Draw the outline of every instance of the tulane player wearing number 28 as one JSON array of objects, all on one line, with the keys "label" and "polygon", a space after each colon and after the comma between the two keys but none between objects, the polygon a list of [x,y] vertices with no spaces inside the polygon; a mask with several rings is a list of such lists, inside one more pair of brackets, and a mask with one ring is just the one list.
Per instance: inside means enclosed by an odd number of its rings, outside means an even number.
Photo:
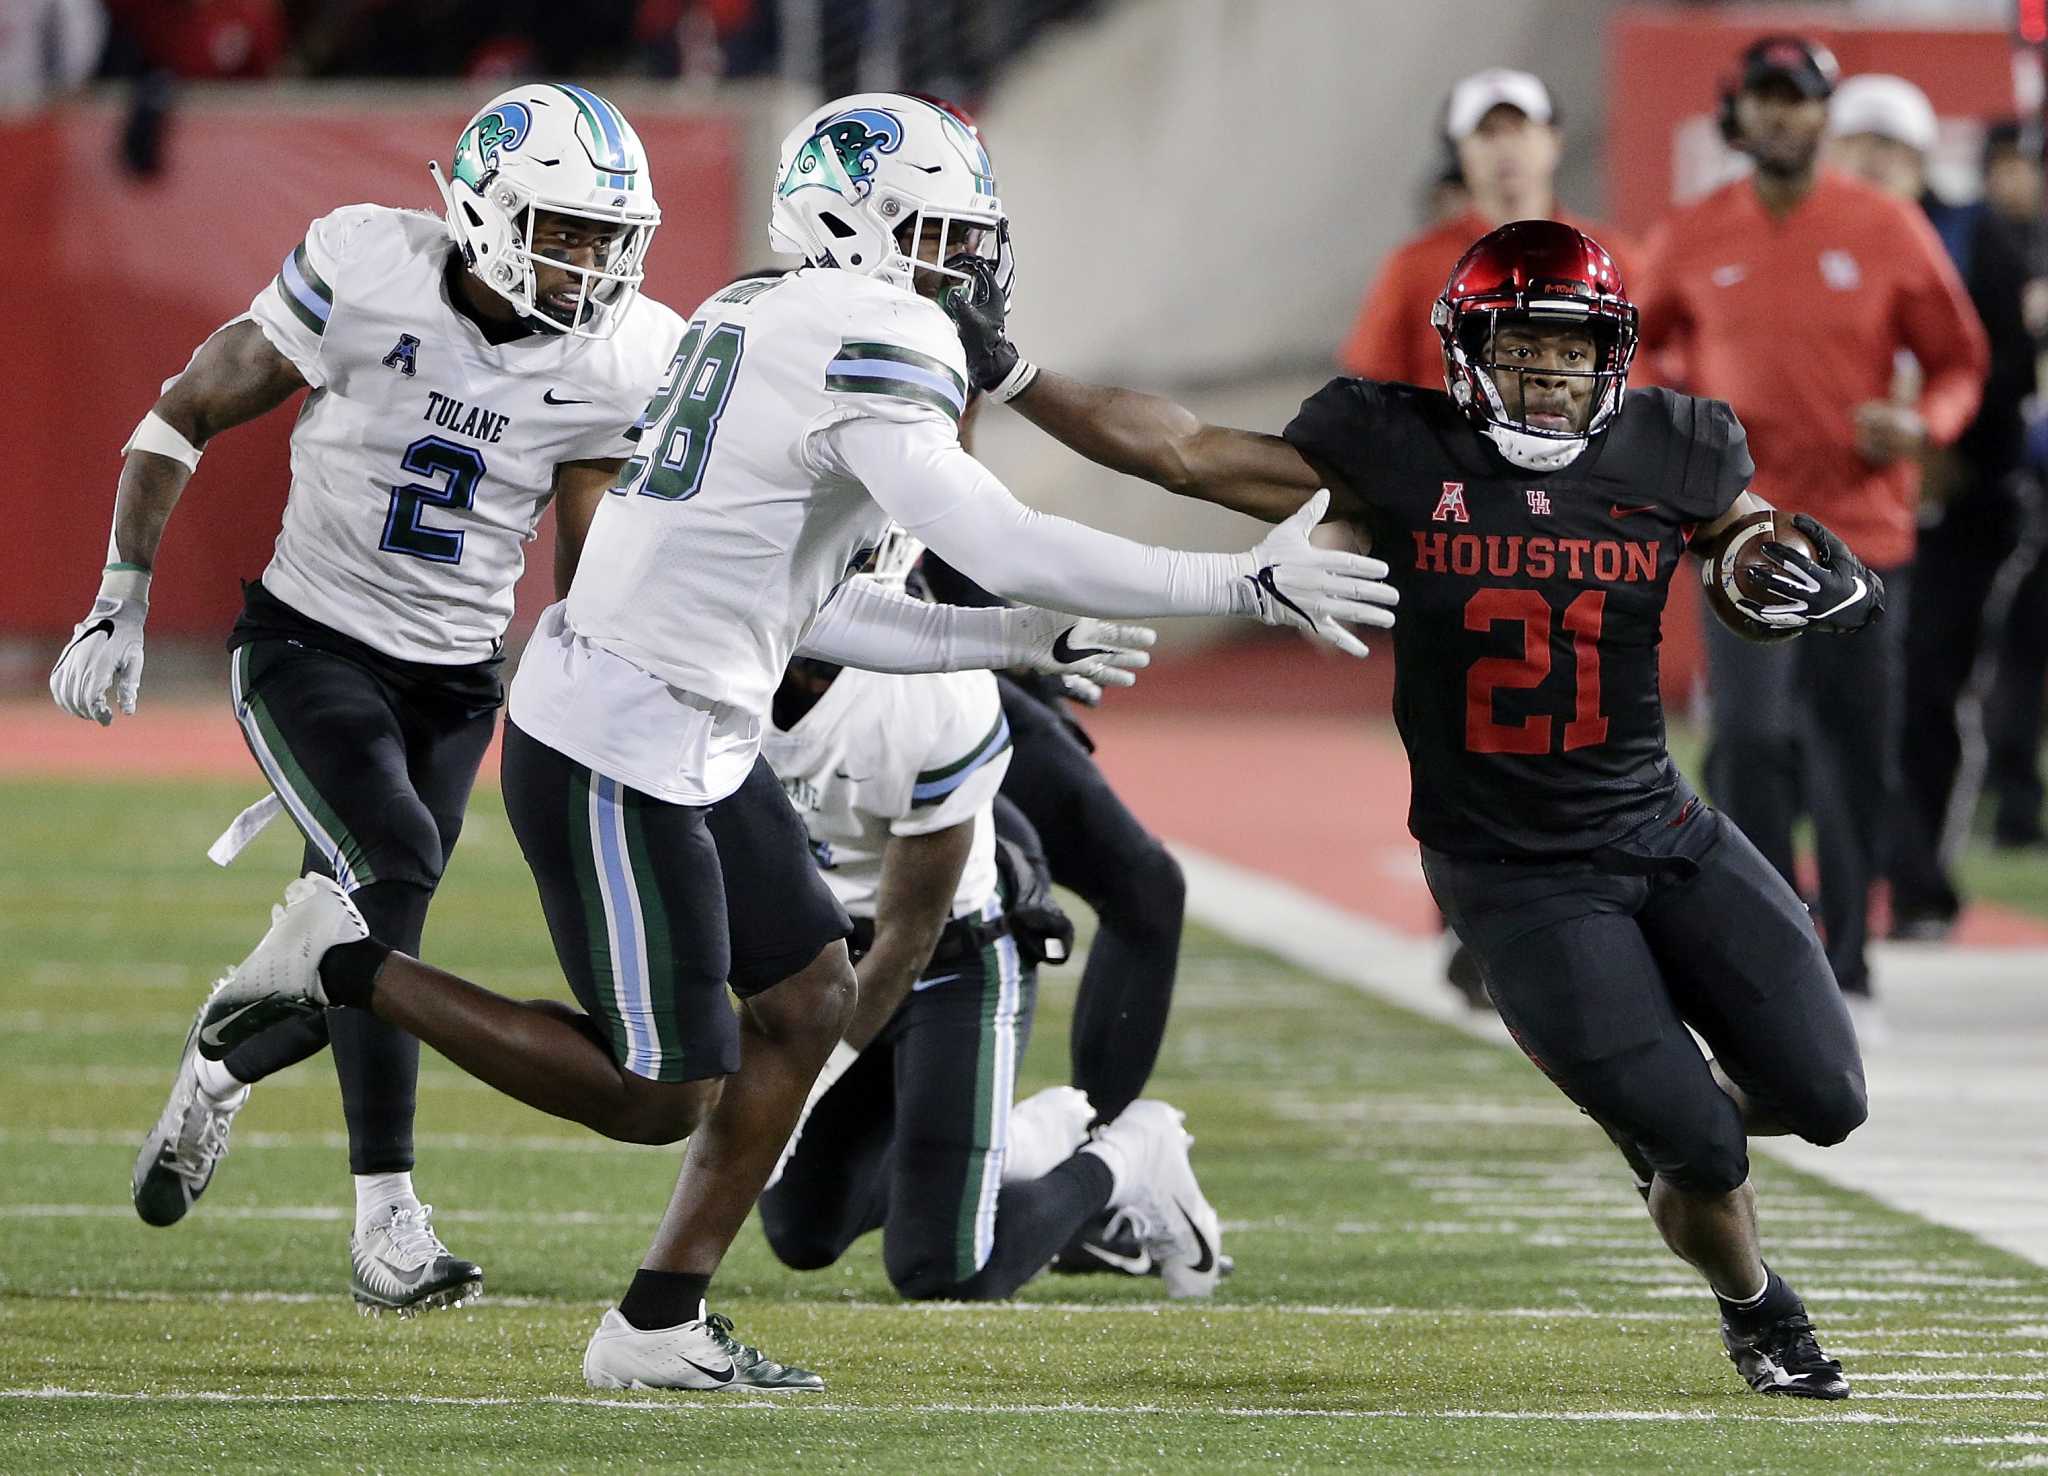
[{"label": "tulane player wearing number 28", "polygon": [[[429,902],[447,864],[502,698],[500,651],[527,542],[551,497],[559,503],[558,579],[565,584],[581,528],[634,446],[629,434],[683,327],[678,315],[637,292],[658,211],[638,137],[609,102],[579,87],[535,84],[496,97],[461,134],[443,190],[447,218],[375,205],[349,205],[316,220],[245,314],[212,334],[138,427],[126,450],[101,596],[58,662],[50,687],[66,710],[110,723],[114,702],[132,714],[142,666],[142,627],[160,534],[208,439],[311,388],[291,434],[291,487],[274,553],[230,637],[234,713],[276,800],[305,833],[305,867],[335,878],[384,938],[417,952]],[[150,1224],[174,1224],[207,1187],[249,1085],[331,1043],[340,1080],[358,1198],[352,1290],[363,1305],[410,1311],[459,1299],[481,1284],[479,1267],[446,1253],[410,1183],[418,1040],[363,1012],[331,1011],[275,1026],[213,1063],[188,1039],[170,1102],[135,1164],[134,1203]]]},{"label": "tulane player wearing number 28", "polygon": [[[1683,556],[1765,506],[1745,489],[1753,469],[1743,430],[1726,404],[1626,384],[1637,315],[1607,252],[1572,226],[1517,221],[1481,237],[1458,263],[1434,308],[1448,392],[1340,378],[1310,398],[1280,438],[1206,425],[1169,401],[1038,372],[1008,343],[993,281],[952,302],[978,383],[1086,456],[1176,490],[1268,519],[1287,517],[1327,486],[1333,512],[1388,561],[1403,610],[1395,638],[1395,716],[1412,768],[1411,824],[1434,897],[1481,965],[1493,1000],[1521,1047],[1629,1156],[1666,1244],[1700,1270],[1720,1300],[1724,1346],[1761,1393],[1837,1399],[1849,1393],[1839,1365],[1821,1353],[1799,1297],[1760,1258],[1746,1134],[1787,1132],[1832,1145],[1864,1120],[1864,1082],[1854,1034],[1821,945],[1798,897],[1739,831],[1693,796],[1667,754],[1656,659],[1669,583]],[[1757,636],[1858,630],[1882,612],[1882,584],[1822,525],[1801,518],[1814,560],[1774,542],[1777,601],[1742,607]],[[1711,1063],[1693,1046],[1689,1023],[1717,1054]]]}]

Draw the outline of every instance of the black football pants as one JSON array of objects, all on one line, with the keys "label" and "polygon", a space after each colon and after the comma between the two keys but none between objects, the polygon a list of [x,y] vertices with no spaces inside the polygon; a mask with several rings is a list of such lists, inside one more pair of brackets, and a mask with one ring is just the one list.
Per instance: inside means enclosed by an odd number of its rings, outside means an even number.
[{"label": "black football pants", "polygon": [[[428,907],[461,831],[468,798],[495,725],[495,709],[477,710],[465,700],[441,702],[428,693],[409,690],[344,656],[286,639],[256,639],[235,650],[233,686],[237,720],[257,761],[307,840],[303,867],[340,880],[377,938],[403,953],[419,954]],[[336,1009],[273,1027],[236,1048],[225,1063],[241,1081],[256,1082],[331,1045],[350,1141],[351,1172],[360,1174],[411,1170],[419,1053],[417,1038],[363,1010]]]},{"label": "black football pants", "polygon": [[1870,889],[1884,872],[1899,789],[1897,747],[1904,636],[1908,621],[1908,569],[1883,570],[1887,608],[1881,620],[1855,634],[1810,633],[1772,646],[1746,642],[1705,611],[1712,725],[1704,775],[1710,798],[1796,890],[1793,834],[1801,814],[1813,821],[1820,873],[1819,914],[1829,960],[1843,991],[1866,994],[1870,987],[1867,957]]},{"label": "black football pants", "polygon": [[1077,1154],[1034,1181],[1002,1183],[1016,1068],[1028,1040],[1036,982],[1007,936],[986,946],[977,960],[934,965],[868,1048],[817,1103],[779,1179],[764,1192],[758,1206],[769,1245],[785,1264],[802,1271],[832,1265],[858,1238],[881,1228],[885,1269],[894,1287],[908,1299],[1005,1299],[1040,1271],[1107,1202],[1111,1176],[1100,1160]]},{"label": "black football pants", "polygon": [[1521,1049],[1567,1096],[1616,1137],[1629,1140],[1658,1175],[1695,1193],[1725,1194],[1748,1178],[1747,1134],[1738,1106],[1717,1084],[1686,1026],[1698,1031],[1731,1081],[1785,1129],[1819,1145],[1838,1143],[1865,1119],[1867,1097],[1853,1026],[1811,921],[1797,895],[1732,823],[1681,791],[1671,812],[1597,855],[1549,862],[1485,861],[1423,851],[1424,873],[1439,906],[1479,961],[1493,1002]]},{"label": "black football pants", "polygon": [[[1124,805],[1064,717],[1008,677],[999,677],[1002,704],[1012,731],[1013,757],[1001,791],[1036,833],[1056,882],[1079,894],[1097,913],[1098,927],[1078,989],[1070,1039],[1072,1082],[1091,1099],[1099,1121],[1110,1121],[1141,1095],[1154,1067],[1166,1028],[1178,962],[1185,901],[1185,882],[1177,862]],[[999,810],[999,824],[1014,832],[1016,816]]]}]

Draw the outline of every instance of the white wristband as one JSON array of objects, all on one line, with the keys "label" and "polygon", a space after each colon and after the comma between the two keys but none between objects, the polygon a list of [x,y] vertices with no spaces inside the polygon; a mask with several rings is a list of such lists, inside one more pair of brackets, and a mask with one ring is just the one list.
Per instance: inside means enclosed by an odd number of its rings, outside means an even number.
[{"label": "white wristband", "polygon": [[151,410],[143,417],[121,450],[123,457],[138,449],[179,462],[190,472],[196,470],[202,455],[201,449],[192,445],[183,434]]},{"label": "white wristband", "polygon": [[105,568],[98,592],[98,599],[140,604],[146,608],[151,580],[151,571],[132,564],[112,563]]},{"label": "white wristband", "polygon": [[1009,373],[997,386],[987,392],[990,398],[1000,403],[1006,403],[1029,388],[1039,373],[1038,367],[1020,357]]}]

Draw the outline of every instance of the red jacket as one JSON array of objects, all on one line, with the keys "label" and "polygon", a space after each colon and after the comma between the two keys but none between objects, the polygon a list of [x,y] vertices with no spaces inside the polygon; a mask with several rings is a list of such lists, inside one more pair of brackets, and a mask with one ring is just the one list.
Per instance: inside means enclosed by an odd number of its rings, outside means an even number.
[{"label": "red jacket", "polygon": [[1853,415],[1859,404],[1889,399],[1898,351],[1910,350],[1926,374],[1919,408],[1933,443],[1946,446],[1960,434],[1976,411],[1988,365],[1987,337],[1938,238],[1919,208],[1844,175],[1824,170],[1811,193],[1781,221],[1765,210],[1749,180],[1739,180],[1668,216],[1652,236],[1644,285],[1637,293],[1645,351],[1670,350],[1689,390],[1730,402],[1746,428],[1758,470],[1751,489],[1773,505],[1809,513],[1829,525],[1869,563],[1883,569],[1906,563],[1913,555],[1920,472],[1912,461],[1874,467],[1855,450]]}]

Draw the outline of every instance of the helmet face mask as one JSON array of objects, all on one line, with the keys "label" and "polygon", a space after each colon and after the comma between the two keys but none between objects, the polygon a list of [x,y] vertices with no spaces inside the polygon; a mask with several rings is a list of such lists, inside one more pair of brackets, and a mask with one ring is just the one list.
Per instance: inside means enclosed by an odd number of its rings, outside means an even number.
[{"label": "helmet face mask", "polygon": [[1571,226],[1549,221],[1514,222],[1482,237],[1460,260],[1431,314],[1445,353],[1446,388],[1462,410],[1511,462],[1530,470],[1552,470],[1574,460],[1620,409],[1635,348],[1637,316],[1608,252]]},{"label": "helmet face mask", "polygon": [[586,89],[552,84],[512,89],[489,102],[458,139],[451,177],[430,166],[446,206],[449,229],[470,272],[529,321],[542,328],[580,337],[605,337],[615,330],[640,288],[648,246],[660,218],[641,145],[631,127],[612,105]]},{"label": "helmet face mask", "polygon": [[814,112],[787,135],[781,148],[769,236],[774,249],[797,254],[813,265],[849,270],[927,296],[972,279],[948,263],[964,253],[984,257],[1002,268],[1007,239],[992,167],[972,125],[951,107],[906,94],[872,93],[841,98]]}]

